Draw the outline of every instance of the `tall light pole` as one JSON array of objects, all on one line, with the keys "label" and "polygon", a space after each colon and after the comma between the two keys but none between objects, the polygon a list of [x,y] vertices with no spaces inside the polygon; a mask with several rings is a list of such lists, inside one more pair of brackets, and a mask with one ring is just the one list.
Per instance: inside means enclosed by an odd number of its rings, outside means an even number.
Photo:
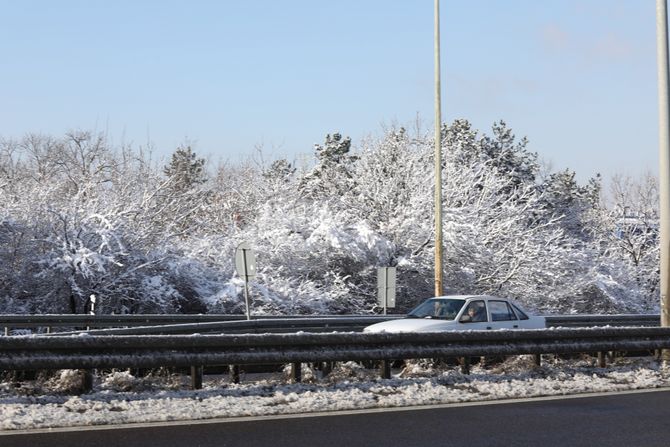
[{"label": "tall light pole", "polygon": [[435,225],[435,296],[442,296],[442,262],[443,258],[442,235],[442,177],[441,173],[442,169],[441,140],[441,102],[440,69],[440,51],[439,0],[434,0],[435,53],[434,57],[435,71],[435,149],[434,157],[435,167],[435,209],[434,213]]},{"label": "tall light pole", "polygon": [[[659,168],[660,190],[660,266],[661,286],[660,290],[661,300],[661,326],[670,326],[670,310],[669,306],[670,290],[670,114],[669,87],[670,81],[669,77],[667,0],[657,0],[656,5],[657,31],[658,92],[659,98]],[[663,359],[666,364],[670,359],[670,350],[666,349],[663,352]]]}]

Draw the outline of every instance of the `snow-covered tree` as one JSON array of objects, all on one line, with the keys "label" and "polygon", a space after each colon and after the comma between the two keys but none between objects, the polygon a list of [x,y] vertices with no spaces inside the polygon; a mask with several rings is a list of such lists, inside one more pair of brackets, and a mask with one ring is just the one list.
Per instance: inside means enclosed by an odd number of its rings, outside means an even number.
[{"label": "snow-covered tree", "polygon": [[[282,158],[267,165],[247,161],[210,166],[189,148],[178,148],[168,164],[152,162],[150,153],[128,147],[112,148],[103,136],[76,131],[59,138],[33,134],[18,140],[0,139],[0,305],[8,312],[82,312],[90,294],[97,294],[100,312],[243,312],[242,280],[236,275],[233,263],[234,248],[244,240],[256,250],[259,272],[251,287],[254,313],[351,313],[376,311],[376,267],[393,265],[398,268],[398,311],[406,310],[432,294],[434,237],[433,206],[433,134],[393,127],[354,146],[350,139],[334,133],[315,148],[315,165],[299,169]],[[480,133],[465,119],[442,126],[445,288],[448,293],[488,293],[509,296],[541,312],[620,312],[654,310],[658,293],[657,180],[614,179],[610,203],[601,203],[599,177],[580,186],[571,170],[543,173],[528,141],[517,138],[504,122],[495,123],[490,135]]]},{"label": "snow-covered tree", "polygon": [[167,177],[171,180],[172,187],[180,191],[188,190],[194,186],[206,182],[205,159],[196,157],[198,156],[189,145],[185,147],[180,147],[173,153],[169,164],[164,167],[163,171]]},{"label": "snow-covered tree", "polygon": [[320,200],[335,199],[355,185],[355,180],[351,173],[353,164],[357,159],[356,155],[351,154],[351,138],[343,137],[340,133],[328,134],[323,145],[316,144],[314,148],[317,161],[316,166],[301,179],[299,187],[301,192],[310,198]]}]

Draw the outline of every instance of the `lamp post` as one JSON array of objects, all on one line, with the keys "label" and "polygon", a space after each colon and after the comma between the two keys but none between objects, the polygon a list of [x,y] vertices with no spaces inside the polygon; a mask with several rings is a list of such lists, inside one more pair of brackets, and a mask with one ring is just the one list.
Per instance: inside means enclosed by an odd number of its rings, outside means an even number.
[{"label": "lamp post", "polygon": [[[668,51],[668,33],[667,0],[657,0],[656,5],[657,31],[658,92],[659,98],[659,168],[660,190],[660,270],[661,326],[670,326],[670,310],[669,306],[670,290],[670,146],[670,117]],[[670,359],[670,350],[663,349],[663,361],[666,367]]]},{"label": "lamp post", "polygon": [[434,155],[435,169],[435,196],[434,203],[435,209],[434,213],[435,225],[435,296],[442,296],[442,264],[443,258],[442,235],[442,177],[441,173],[442,169],[441,140],[441,102],[440,69],[440,43],[439,10],[439,0],[435,0],[434,5],[435,53],[434,57],[435,83],[435,150]]}]

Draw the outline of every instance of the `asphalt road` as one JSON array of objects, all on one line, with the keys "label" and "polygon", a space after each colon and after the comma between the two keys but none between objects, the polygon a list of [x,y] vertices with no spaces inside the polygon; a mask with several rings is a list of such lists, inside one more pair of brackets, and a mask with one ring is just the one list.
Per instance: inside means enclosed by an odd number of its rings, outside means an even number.
[{"label": "asphalt road", "polygon": [[342,447],[371,446],[488,446],[603,446],[611,447],[624,446],[665,447],[670,445],[670,390],[661,391],[559,399],[476,405],[437,407],[408,410],[383,411],[246,420],[231,420],[185,425],[163,425],[0,435],[0,447],[108,446],[113,447],[159,447],[290,446]]}]

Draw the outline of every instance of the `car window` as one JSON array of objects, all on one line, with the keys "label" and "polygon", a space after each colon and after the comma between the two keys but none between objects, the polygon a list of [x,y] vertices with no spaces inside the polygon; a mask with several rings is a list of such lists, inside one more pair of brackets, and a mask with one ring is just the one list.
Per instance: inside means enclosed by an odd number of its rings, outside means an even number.
[{"label": "car window", "polygon": [[503,321],[516,320],[517,318],[508,303],[504,301],[497,301],[489,300],[489,308],[491,315],[492,321]]},{"label": "car window", "polygon": [[454,320],[466,301],[462,299],[444,299],[436,298],[434,299],[430,299],[424,302],[411,311],[407,316],[411,318],[436,318],[450,320]]},{"label": "car window", "polygon": [[477,300],[469,303],[463,313],[459,321],[465,323],[485,322],[488,321],[486,306],[485,302],[482,300]]},{"label": "car window", "polygon": [[512,305],[513,308],[520,320],[528,320],[529,318],[520,308],[513,304]]}]

